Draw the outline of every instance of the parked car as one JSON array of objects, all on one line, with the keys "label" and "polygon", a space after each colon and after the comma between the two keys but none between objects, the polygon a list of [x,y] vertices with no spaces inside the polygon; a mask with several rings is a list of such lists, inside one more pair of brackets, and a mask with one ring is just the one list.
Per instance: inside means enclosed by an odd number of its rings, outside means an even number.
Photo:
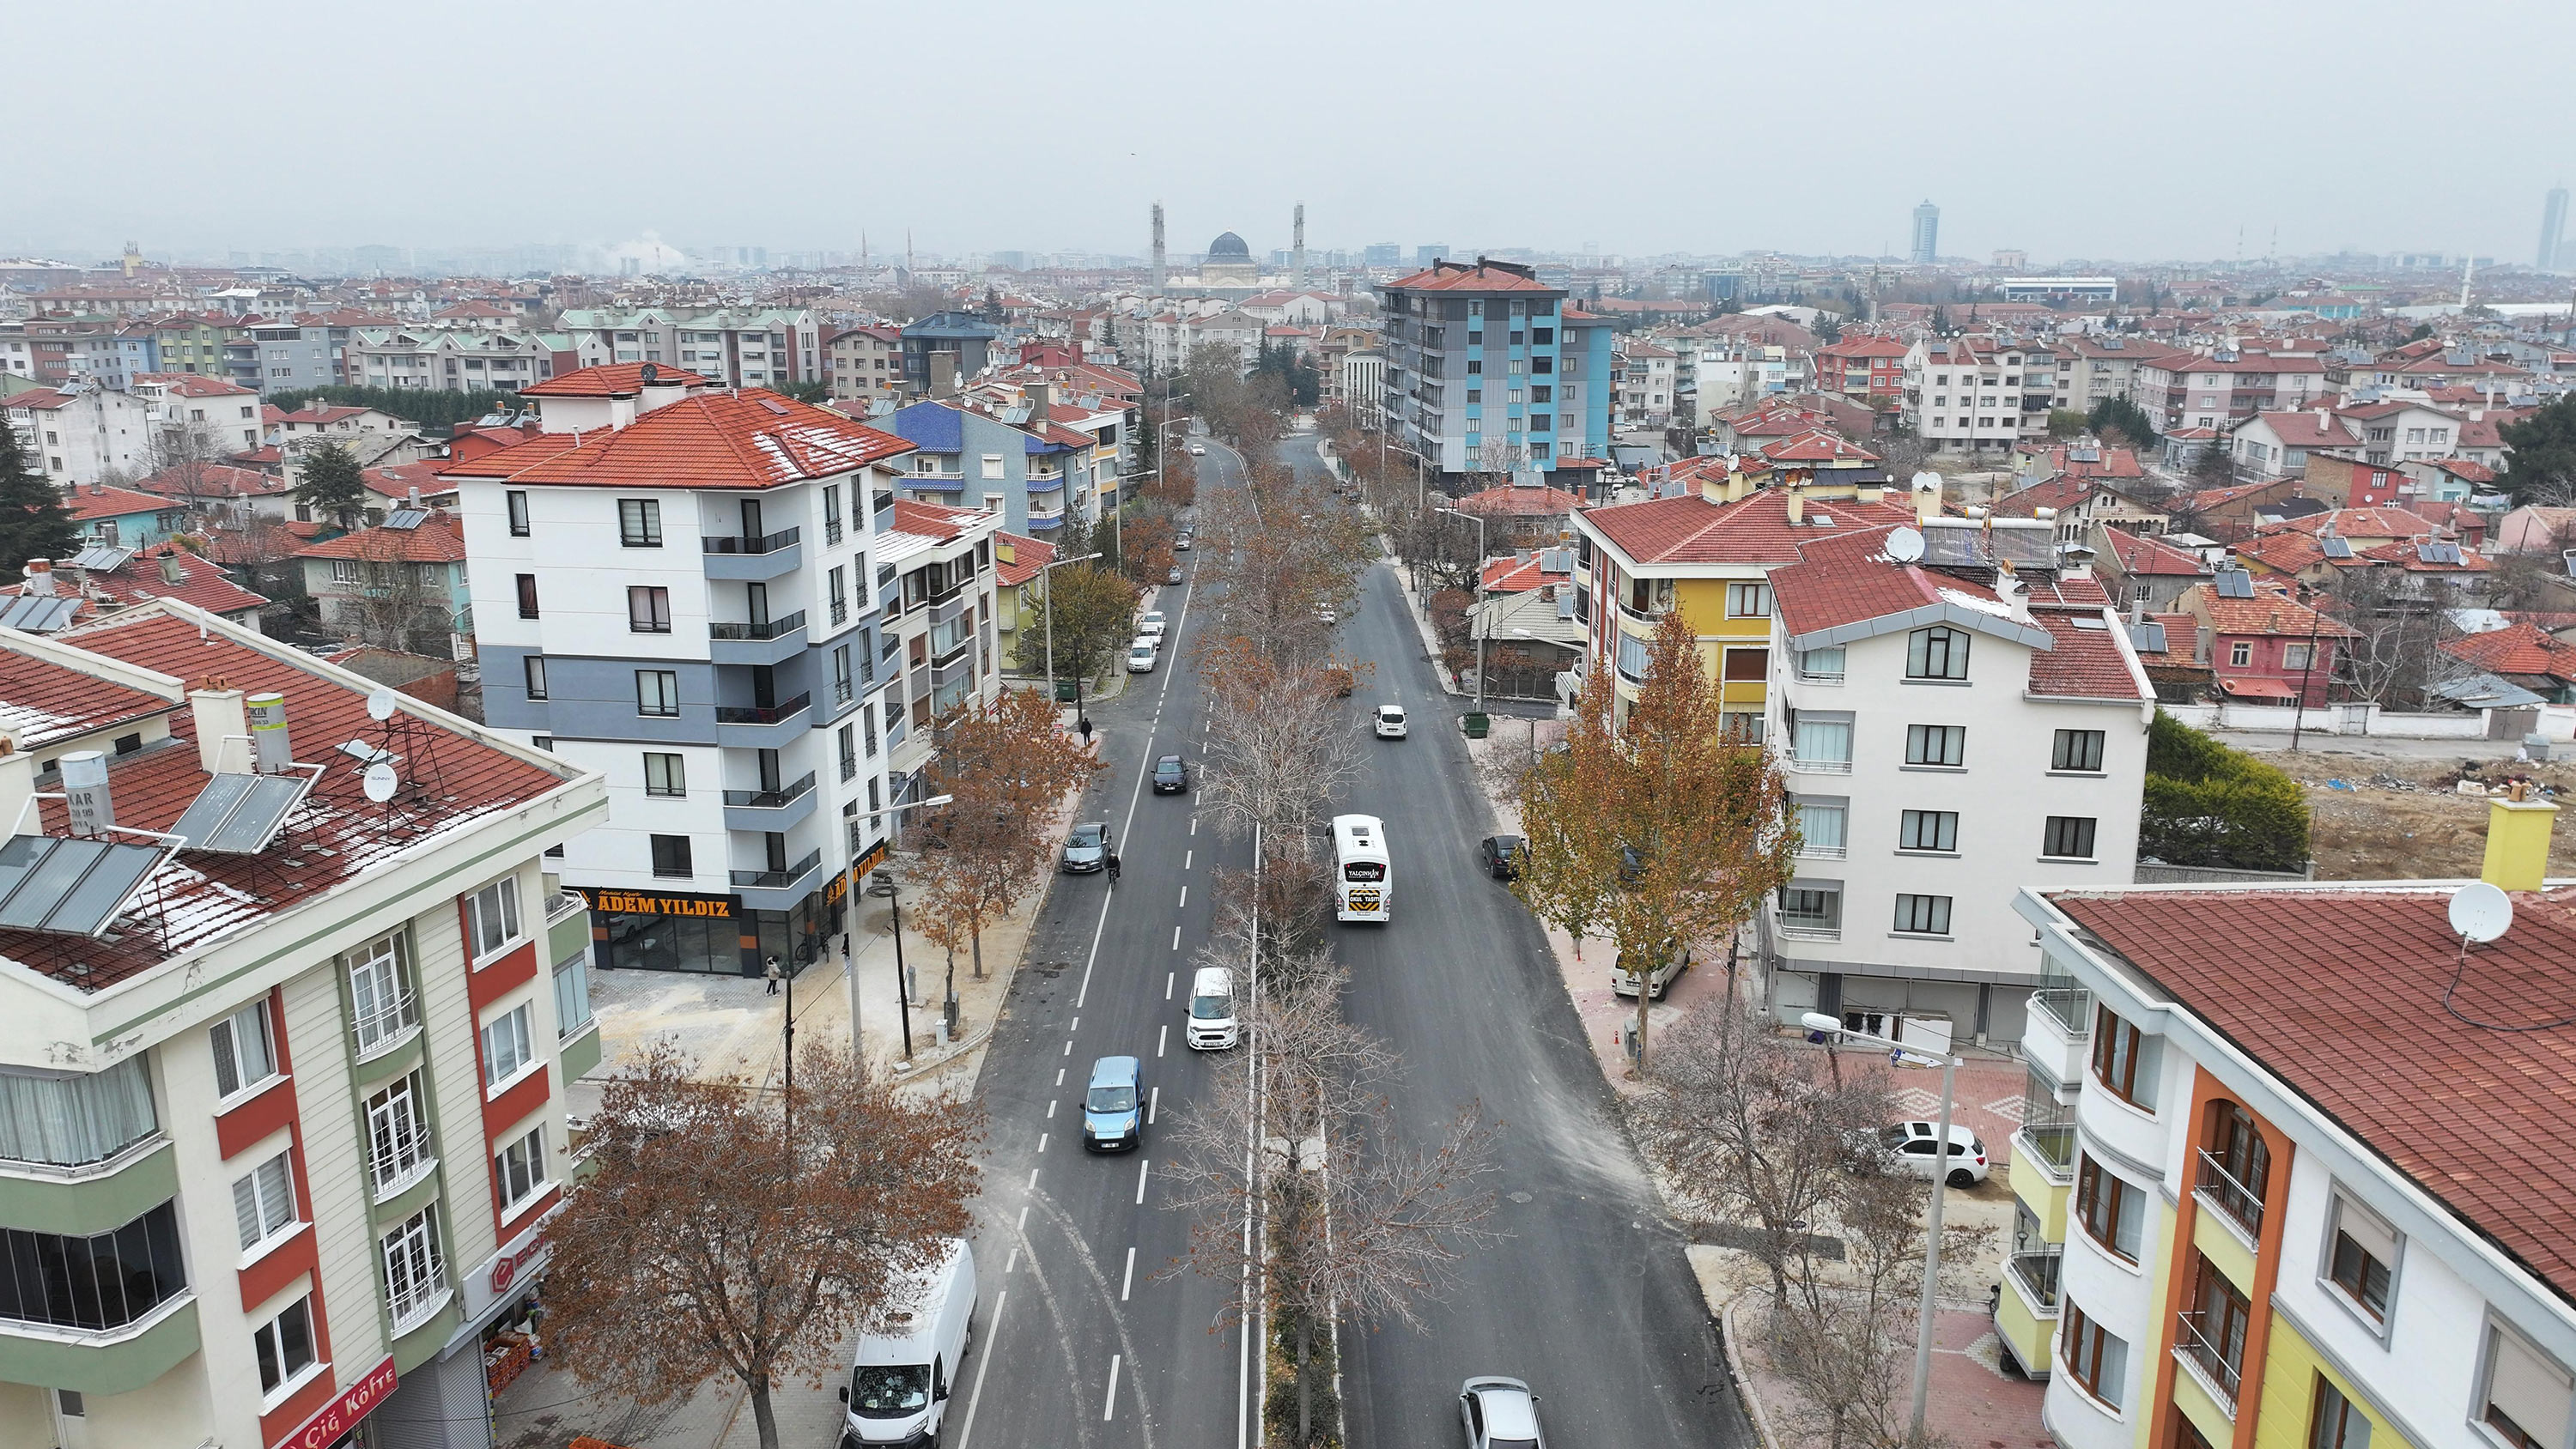
[{"label": "parked car", "polygon": [[1207,966],[1196,971],[1188,1009],[1187,1045],[1195,1050],[1228,1050],[1237,1044],[1239,1035],[1229,969]]},{"label": "parked car", "polygon": [[[1936,1175],[1937,1122],[1915,1120],[1892,1124],[1878,1132],[1878,1145],[1894,1169],[1931,1181]],[[1980,1139],[1967,1126],[1954,1122],[1950,1128],[1947,1186],[1964,1189],[1987,1180],[1990,1174],[1988,1153]]]},{"label": "parked car", "polygon": [[1175,563],[1167,572],[1166,583],[1170,585],[1178,585],[1184,582],[1184,573],[1181,567]]},{"label": "parked car", "polygon": [[1187,552],[1193,549],[1193,534],[1187,531],[1182,531],[1175,536],[1173,547],[1176,552]]},{"label": "parked car", "polygon": [[1132,674],[1150,673],[1155,670],[1159,652],[1150,640],[1141,638],[1133,642],[1127,661],[1127,671]]},{"label": "parked car", "polygon": [[1328,625],[1334,625],[1338,623],[1338,614],[1330,608],[1324,608],[1317,611],[1318,620]]},{"label": "parked car", "polygon": [[1152,639],[1158,649],[1167,629],[1161,614],[1152,614],[1140,621],[1139,628],[1139,638]]},{"label": "parked car", "polygon": [[1104,869],[1111,842],[1111,830],[1107,822],[1087,822],[1074,825],[1062,850],[1061,869],[1069,873],[1091,873]]},{"label": "parked car", "polygon": [[1154,793],[1185,793],[1190,785],[1186,765],[1181,756],[1174,754],[1159,757],[1155,764],[1152,780]]},{"label": "parked car", "polygon": [[961,1364],[972,1348],[977,1286],[972,1248],[963,1240],[950,1240],[942,1260],[891,1285],[886,1301],[869,1314],[853,1354],[849,1382],[839,1390],[845,1407],[844,1444],[883,1445],[935,1443],[960,1379]]},{"label": "parked car", "polygon": [[[1661,957],[1649,973],[1648,988],[1654,1000],[1664,998],[1672,980],[1692,964],[1692,954],[1687,946],[1676,947],[1676,943],[1667,942]],[[1638,990],[1637,973],[1621,956],[1615,955],[1611,971],[1612,988],[1615,995],[1634,997]]]},{"label": "parked car", "polygon": [[1376,707],[1374,718],[1374,733],[1378,738],[1402,739],[1407,737],[1407,719],[1402,705],[1382,704]]},{"label": "parked car", "polygon": [[1544,1449],[1545,1441],[1534,1409],[1539,1400],[1524,1381],[1507,1377],[1491,1376],[1467,1379],[1460,1392],[1461,1412],[1469,1449]]},{"label": "parked car", "polygon": [[1481,867],[1494,879],[1509,881],[1517,878],[1518,871],[1527,853],[1526,840],[1517,836],[1488,836],[1479,843],[1478,856]]},{"label": "parked car", "polygon": [[1109,1056],[1094,1060],[1084,1098],[1083,1145],[1089,1151],[1131,1150],[1141,1146],[1142,1094],[1139,1059],[1132,1056]]}]

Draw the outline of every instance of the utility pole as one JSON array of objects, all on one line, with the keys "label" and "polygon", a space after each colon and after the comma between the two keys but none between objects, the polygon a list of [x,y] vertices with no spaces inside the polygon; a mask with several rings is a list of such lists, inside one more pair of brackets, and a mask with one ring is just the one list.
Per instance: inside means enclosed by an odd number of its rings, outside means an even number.
[{"label": "utility pole", "polygon": [[[1471,601],[1481,590],[1481,575],[1486,556],[1485,545],[1486,520],[1479,514],[1444,508],[1438,512],[1464,518],[1475,524],[1478,538],[1476,566],[1476,583],[1471,592]],[[1486,630],[1480,626],[1476,632],[1477,658],[1477,678],[1476,705],[1479,713],[1485,709],[1486,686],[1485,651]]]},{"label": "utility pole", "polygon": [[1095,552],[1078,557],[1054,560],[1042,566],[1039,577],[1045,600],[1047,697],[1050,704],[1054,703],[1055,685],[1052,656],[1052,595],[1051,580],[1047,577],[1053,568],[1070,563],[1091,561],[1101,557]]}]

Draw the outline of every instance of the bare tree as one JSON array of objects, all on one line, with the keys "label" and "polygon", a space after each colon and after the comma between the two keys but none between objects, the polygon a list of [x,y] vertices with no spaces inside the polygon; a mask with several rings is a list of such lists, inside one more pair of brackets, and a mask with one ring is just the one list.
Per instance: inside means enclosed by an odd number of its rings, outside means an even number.
[{"label": "bare tree", "polygon": [[984,977],[980,929],[1005,915],[1045,879],[1044,869],[1054,847],[1054,830],[1072,791],[1102,766],[1096,754],[1062,728],[1055,704],[1033,689],[1004,689],[989,708],[963,703],[938,722],[929,793],[954,797],[930,832],[935,847],[925,852],[925,902],[920,914],[922,934],[952,953],[961,945],[970,948],[976,978]]},{"label": "bare tree", "polygon": [[1278,838],[1301,838],[1316,825],[1325,807],[1362,778],[1367,764],[1355,719],[1343,707],[1323,666],[1274,664],[1248,643],[1238,639],[1218,644],[1202,665],[1210,686],[1207,769],[1199,789],[1203,808],[1216,812],[1221,829],[1238,836],[1259,825]]},{"label": "bare tree", "polygon": [[2389,708],[2422,707],[2432,687],[2477,672],[2441,647],[2461,634],[2447,619],[2439,601],[2429,599],[2401,567],[2378,565],[2341,572],[2335,580],[2336,596],[2319,604],[2327,611],[2320,617],[2314,646],[2320,659],[2331,650],[2337,673],[2352,694]]},{"label": "bare tree", "polygon": [[172,421],[159,428],[152,438],[149,467],[159,493],[179,500],[193,527],[203,527],[209,483],[222,451],[216,432],[211,423],[200,419]]}]

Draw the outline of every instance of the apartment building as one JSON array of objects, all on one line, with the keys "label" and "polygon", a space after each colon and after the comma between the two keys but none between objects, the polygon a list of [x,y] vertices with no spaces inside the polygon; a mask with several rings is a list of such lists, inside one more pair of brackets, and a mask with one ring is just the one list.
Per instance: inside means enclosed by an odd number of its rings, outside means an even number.
[{"label": "apartment building", "polygon": [[[441,475],[457,488],[488,721],[607,778],[608,822],[568,846],[559,871],[588,900],[604,966],[751,974],[773,955],[794,969],[841,923],[850,864],[886,836],[886,736],[909,714],[907,686],[931,698],[935,669],[957,678],[952,649],[908,679],[884,601],[904,583],[892,524],[894,474],[910,443],[764,389],[722,390],[694,374],[645,363],[583,369],[530,388],[544,431],[522,443],[445,466]],[[922,601],[955,617],[953,587]]]},{"label": "apartment building", "polygon": [[832,335],[825,345],[827,379],[833,401],[866,404],[895,399],[903,389],[902,329],[886,323],[851,327]]},{"label": "apartment building", "polygon": [[1794,875],[1759,919],[1771,1001],[1789,1020],[1809,1009],[1839,1016],[1862,1029],[1929,1041],[2013,1041],[2042,963],[2013,907],[2013,882],[2127,882],[2133,873],[2153,689],[2124,626],[2085,567],[2062,567],[2051,521],[1923,517],[1909,529],[1844,530],[1801,544],[1797,563],[1771,571],[1768,731],[1777,735],[1801,833]]},{"label": "apartment building", "polygon": [[377,388],[517,392],[579,365],[569,335],[472,328],[373,328],[358,328],[347,348],[346,364],[350,383]]},{"label": "apartment building", "polygon": [[549,895],[546,854],[604,816],[598,777],[182,604],[165,600],[51,637],[12,635],[0,652],[0,816],[11,830],[0,851],[0,1217],[0,1442],[91,1449],[295,1445],[436,1449],[485,1444],[484,1335],[523,1309],[548,1253],[541,1232],[574,1165],[564,1089],[600,1056],[588,994],[586,922]]},{"label": "apartment building", "polygon": [[[1000,517],[1004,529],[1043,538],[1061,528],[1067,516],[1095,518],[1099,509],[1093,437],[1036,417],[1031,401],[1003,407],[978,394],[916,402],[885,415],[880,422],[915,447],[899,480],[904,499],[980,509]],[[1046,389],[1041,383],[1034,392],[1042,401]]]},{"label": "apartment building", "polygon": [[2327,395],[2326,356],[2322,352],[2274,351],[2249,347],[2204,354],[2159,358],[2137,368],[2134,401],[2161,432],[2187,428],[2212,428],[2224,431],[2263,412],[2294,412]]},{"label": "apartment building", "polygon": [[1815,390],[1840,394],[1858,400],[1899,395],[1908,346],[1892,337],[1874,334],[1850,334],[1817,349],[1812,360]]},{"label": "apartment building", "polygon": [[900,804],[920,799],[933,744],[931,723],[951,710],[976,701],[987,704],[998,695],[1001,660],[996,651],[1000,577],[995,551],[1001,520],[990,511],[897,500],[885,515],[877,573],[881,589],[880,664],[890,683],[885,698],[889,801]]},{"label": "apartment building", "polygon": [[227,454],[257,450],[264,432],[257,392],[220,378],[189,373],[143,373],[134,378],[128,392],[147,403],[154,440],[173,461],[205,462]]},{"label": "apartment building", "polygon": [[2055,406],[2089,412],[2103,402],[2113,399],[2135,400],[2138,366],[2151,360],[2186,356],[2182,351],[2138,337],[2068,334],[2051,341],[2056,367]]},{"label": "apartment building", "polygon": [[1565,290],[1539,283],[1532,268],[1482,259],[1472,264],[1440,261],[1381,288],[1386,354],[1383,397],[1389,439],[1452,492],[1465,474],[1508,472],[1523,465],[1552,472],[1559,457],[1581,457],[1582,442],[1560,443],[1558,388],[1573,383],[1603,389],[1602,406],[1616,378],[1591,356],[1566,354],[1558,336]]},{"label": "apartment building", "polygon": [[576,309],[563,312],[558,323],[573,345],[575,367],[651,362],[690,370],[722,385],[761,386],[822,379],[823,324],[807,309],[693,309],[648,308],[635,311]]},{"label": "apartment building", "polygon": [[1616,349],[1619,426],[1629,430],[1660,430],[1671,420],[1676,390],[1676,352],[1653,342],[1631,337]]},{"label": "apartment building", "polygon": [[1942,450],[2010,453],[2019,443],[2047,436],[2047,412],[2057,404],[2056,356],[2049,349],[1976,336],[1947,339],[1920,338],[1906,355],[1902,407],[1904,421],[1928,444]]},{"label": "apartment building", "polygon": [[2023,1047],[2030,1078],[2012,1152],[2018,1225],[1997,1308],[1997,1332],[2024,1366],[2049,1375],[2043,1415],[2066,1449],[2127,1449],[2138,1444],[2523,1449],[2566,1443],[2576,1399],[2576,1282],[2564,1217],[2576,1180],[2552,1130],[2576,1105],[2576,1062],[2562,1018],[2576,932],[2545,869],[2557,805],[2493,800],[2482,881],[2023,890],[2016,907],[2040,937],[2046,977],[2032,995]]},{"label": "apartment building", "polygon": [[71,382],[59,388],[41,387],[0,397],[0,422],[16,429],[29,463],[58,487],[67,489],[100,481],[110,473],[129,478],[152,470],[152,404],[130,393],[84,382]]}]

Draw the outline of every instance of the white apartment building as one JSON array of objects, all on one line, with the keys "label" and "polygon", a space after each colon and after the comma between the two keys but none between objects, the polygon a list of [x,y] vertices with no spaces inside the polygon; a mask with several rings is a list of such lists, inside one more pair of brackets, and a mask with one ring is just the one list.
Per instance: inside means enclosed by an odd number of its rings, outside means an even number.
[{"label": "white apartment building", "polygon": [[152,404],[137,395],[76,381],[61,388],[38,388],[0,397],[0,420],[16,429],[28,462],[53,484],[66,489],[100,481],[111,472],[130,478],[152,470]]},{"label": "white apartment building", "polygon": [[823,379],[824,324],[804,309],[717,309],[697,311],[648,307],[631,313],[582,308],[563,312],[558,324],[572,343],[577,367],[648,362],[690,369],[718,383],[739,386],[766,386]]},{"label": "white apartment building", "polygon": [[[910,736],[916,700],[950,702],[993,679],[990,660],[928,636],[941,624],[990,628],[990,523],[965,548],[982,572],[957,567],[911,601],[917,541],[896,533],[890,469],[910,443],[764,389],[718,390],[691,374],[646,363],[583,369],[524,391],[539,404],[544,432],[527,442],[443,470],[458,489],[489,722],[607,777],[608,822],[568,847],[559,870],[590,902],[604,966],[754,974],[773,954],[792,970],[841,929],[850,869],[891,833],[888,752]],[[919,607],[924,638],[917,663],[893,623]],[[964,605],[961,586],[980,577],[985,589]]]},{"label": "white apartment building", "polygon": [[[2018,1225],[1996,1313],[1997,1332],[2021,1363],[2047,1376],[2045,1427],[2065,1449],[2242,1444],[2347,1449],[2551,1449],[2576,1432],[2576,1275],[2565,1217],[2576,1183],[2558,1128],[2576,1109],[2576,1046],[2562,1022],[2576,936],[2562,903],[2567,881],[2544,880],[2555,804],[2493,800],[2483,881],[2024,889],[2016,906],[2047,964],[2022,1043],[2031,1078],[2012,1154]],[[2462,890],[2485,896],[2485,909],[2452,914]]]},{"label": "white apartment building", "polygon": [[2048,410],[2062,403],[2054,355],[2047,349],[1974,335],[1948,339],[1918,338],[1904,361],[1903,419],[1929,445],[1946,451],[2009,452],[2020,442],[2046,437]]},{"label": "white apartment building", "polygon": [[257,450],[263,433],[262,406],[257,392],[220,378],[190,373],[143,373],[134,378],[129,392],[147,404],[150,423],[156,440],[173,435],[192,436],[206,444],[204,462],[232,453]]},{"label": "white apartment building", "polygon": [[2018,1039],[2023,1001],[2041,968],[2027,928],[2012,912],[2012,889],[2032,880],[2073,885],[2131,879],[2154,692],[2124,626],[2088,569],[2060,569],[2052,521],[1927,518],[1911,529],[1844,529],[1800,549],[1801,561],[1769,573],[1773,602],[1765,737],[1780,740],[1802,836],[1795,877],[1761,917],[1774,1006],[1790,1020],[1808,1009],[1840,1015],[1865,1029],[1985,1042]]},{"label": "white apartment building", "polygon": [[541,1232],[575,1166],[564,1089],[600,1057],[589,1005],[586,920],[549,894],[546,855],[604,816],[599,777],[175,601],[156,601],[50,638],[12,633],[0,659],[0,1098],[0,1443],[85,1449],[228,1445],[456,1449],[487,1444],[484,1345],[499,1326],[519,1320],[548,1253]]},{"label": "white apartment building", "polygon": [[423,327],[357,329],[345,349],[349,383],[377,388],[515,392],[553,377],[559,365],[570,366],[572,349],[566,337],[509,330]]},{"label": "white apartment building", "polygon": [[1785,347],[1749,343],[1731,339],[1680,339],[1678,344],[1690,347],[1695,355],[1692,365],[1694,428],[1709,427],[1714,414],[1739,403],[1791,391],[1791,361]]}]

